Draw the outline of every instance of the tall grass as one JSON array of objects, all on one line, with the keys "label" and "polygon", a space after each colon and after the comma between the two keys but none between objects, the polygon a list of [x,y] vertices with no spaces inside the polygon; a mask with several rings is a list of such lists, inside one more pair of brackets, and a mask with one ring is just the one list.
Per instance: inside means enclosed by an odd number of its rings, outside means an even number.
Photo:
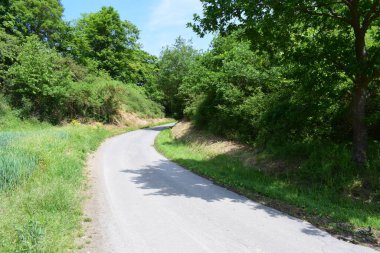
[{"label": "tall grass", "polygon": [[10,187],[14,186],[23,178],[31,174],[38,164],[38,158],[33,154],[27,150],[19,146],[19,142],[24,136],[19,133],[5,132],[7,133],[0,133],[0,192]]},{"label": "tall grass", "polygon": [[[0,253],[19,252],[66,252],[75,249],[74,241],[80,230],[80,222],[82,218],[82,195],[85,179],[84,167],[86,158],[90,152],[96,149],[103,140],[110,136],[130,130],[119,128],[104,128],[100,125],[92,126],[87,126],[76,123],[61,127],[39,122],[33,119],[21,120],[17,111],[11,109],[4,97],[0,96]],[[162,115],[156,104],[144,104],[148,99],[139,91],[123,86],[122,90],[133,91],[126,97],[119,93],[126,105],[131,104],[130,109],[145,115]],[[86,89],[91,89],[90,84],[83,87],[78,87],[77,95],[85,105],[89,100],[94,105],[96,99],[103,100],[97,95],[80,97]],[[144,105],[140,108],[132,102],[135,98]],[[96,84],[100,90],[107,84]],[[84,105],[81,109],[86,109]],[[123,85],[119,83],[114,85]]]},{"label": "tall grass", "polygon": [[[295,207],[295,215],[300,211],[314,223],[322,222],[326,229],[335,230],[338,223],[346,223],[356,227],[370,227],[380,231],[380,206],[378,200],[366,201],[348,196],[334,185],[334,178],[337,178],[335,168],[339,161],[345,161],[345,152],[349,152],[344,148],[332,147],[325,146],[326,150],[315,154],[315,157],[309,157],[309,161],[298,171],[292,171],[287,174],[274,175],[270,173],[265,173],[244,164],[237,156],[229,154],[214,155],[206,147],[182,140],[174,139],[169,129],[160,133],[156,141],[156,147],[167,157],[193,171],[209,178],[218,183],[233,189],[249,197],[257,199],[258,194],[269,198],[264,201],[268,203],[274,200],[278,200],[280,204],[273,202],[280,208],[285,202]],[[351,178],[343,177],[342,182],[335,182],[338,187],[348,183]],[[324,161],[327,152],[333,158]],[[321,177],[320,173],[331,173]],[[342,159],[336,159],[343,155],[339,152],[344,152]],[[323,165],[325,167],[317,167]]]},{"label": "tall grass", "polygon": [[75,126],[55,127],[50,126],[31,128],[20,131],[8,131],[0,133],[0,252],[66,252],[70,248],[75,248],[74,239],[80,227],[82,209],[81,204],[82,198],[81,194],[85,177],[83,168],[86,157],[91,150],[95,150],[102,140],[115,133],[100,127],[92,127],[80,125]]}]

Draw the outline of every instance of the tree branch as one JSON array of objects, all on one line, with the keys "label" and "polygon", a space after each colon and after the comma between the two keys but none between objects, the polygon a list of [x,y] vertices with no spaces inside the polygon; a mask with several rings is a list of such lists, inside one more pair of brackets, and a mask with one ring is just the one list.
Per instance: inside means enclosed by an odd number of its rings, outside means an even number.
[{"label": "tree branch", "polygon": [[376,71],[375,72],[372,79],[373,80],[380,78],[380,69],[379,69]]},{"label": "tree branch", "polygon": [[[333,10],[332,5],[339,4],[343,4],[351,8],[352,4],[351,1],[353,0],[341,0],[334,2],[330,3],[318,4],[310,6],[300,6],[300,10],[305,13],[316,16],[321,16],[326,17],[333,18],[340,21],[350,24],[352,23],[350,19],[346,17],[340,15]],[[322,8],[326,8],[327,12],[318,11],[317,9],[321,9]],[[380,0],[376,0],[376,1],[380,1]]]},{"label": "tree branch", "polygon": [[373,21],[380,17],[380,0],[374,0],[374,1],[370,9],[365,16],[364,20],[363,21],[362,30],[365,31],[368,29]]},{"label": "tree branch", "polygon": [[333,9],[329,8],[329,11],[324,13],[325,12],[321,12],[313,11],[309,9],[306,8],[301,10],[302,11],[305,13],[316,16],[328,17],[333,18],[340,21],[344,22],[348,24],[351,24],[351,20],[345,17],[339,15],[333,11],[331,10]]},{"label": "tree branch", "polygon": [[352,2],[349,0],[343,0],[340,2],[348,6],[349,7],[353,6],[352,5]]}]

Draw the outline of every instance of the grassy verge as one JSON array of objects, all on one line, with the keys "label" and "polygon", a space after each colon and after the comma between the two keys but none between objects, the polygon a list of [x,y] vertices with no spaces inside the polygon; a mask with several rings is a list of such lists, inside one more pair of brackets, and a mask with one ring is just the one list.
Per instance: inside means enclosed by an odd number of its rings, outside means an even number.
[{"label": "grassy verge", "polygon": [[[169,129],[160,133],[156,141],[156,145],[157,149],[170,159],[197,173],[209,178],[215,182],[234,190],[250,198],[289,213],[300,218],[306,219],[316,225],[324,228],[334,233],[347,233],[350,231],[360,231],[357,229],[371,227],[376,234],[380,228],[380,209],[378,203],[369,203],[346,198],[332,189],[328,188],[307,187],[301,186],[284,177],[277,176],[262,172],[249,166],[245,166],[237,157],[232,154],[220,154],[216,155],[206,147],[199,144],[180,139],[174,139]],[[359,238],[359,233],[354,238],[365,243],[376,244],[371,238],[377,237],[369,232],[371,237]]]},{"label": "grassy verge", "polygon": [[[86,158],[89,152],[94,151],[104,139],[110,136],[121,132],[126,129],[106,129],[102,127],[78,125],[73,125],[61,127],[54,127],[46,125],[18,122],[21,130],[10,130],[7,126],[0,134],[0,252],[64,252],[68,249],[74,247],[74,239],[79,228],[82,216],[81,197],[81,192],[85,175],[83,169]],[[21,127],[29,124],[29,127]]]}]

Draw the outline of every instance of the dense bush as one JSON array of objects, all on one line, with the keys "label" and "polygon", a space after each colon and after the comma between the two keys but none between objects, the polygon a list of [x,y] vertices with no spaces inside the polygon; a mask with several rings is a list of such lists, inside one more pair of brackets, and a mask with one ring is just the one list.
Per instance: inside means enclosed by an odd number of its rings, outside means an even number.
[{"label": "dense bush", "polygon": [[68,118],[90,118],[102,121],[109,122],[111,121],[113,116],[116,115],[118,109],[121,108],[122,100],[126,92],[126,87],[118,82],[116,81],[99,78],[99,79],[88,80],[80,82],[71,83],[70,87],[69,87],[67,96],[65,100]]},{"label": "dense bush", "polygon": [[[252,42],[243,38],[244,30],[239,30],[227,36],[220,36],[214,39],[211,49],[205,53],[189,57],[187,51],[179,49],[178,42],[171,48],[164,49],[160,65],[165,67],[159,71],[166,75],[158,76],[163,92],[173,99],[167,99],[166,108],[173,108],[168,102],[172,101],[175,105],[177,110],[183,110],[184,116],[193,120],[197,126],[228,137],[264,146],[269,145],[280,145],[303,142],[307,143],[323,141],[346,142],[351,139],[352,129],[350,119],[350,81],[343,72],[335,71],[333,66],[327,62],[320,61],[318,57],[313,55],[321,53],[301,45],[294,45],[292,59],[281,59],[281,54],[273,56],[266,52],[253,50]],[[371,136],[376,139],[378,135],[376,128],[379,123],[379,101],[376,92],[369,97],[368,120]],[[180,60],[187,66],[181,71],[176,71],[181,67]],[[300,54],[308,53],[308,60],[303,60]],[[182,44],[182,49],[191,46]],[[327,76],[326,71],[333,72]],[[280,58],[273,61],[273,57]],[[181,115],[182,111],[176,114]]]},{"label": "dense bush", "polygon": [[42,119],[55,120],[60,120],[62,117],[60,110],[63,105],[64,98],[67,94],[67,88],[71,81],[71,73],[68,67],[62,63],[62,57],[55,51],[49,48],[37,39],[38,38],[33,36],[28,38],[21,48],[15,64],[10,67],[7,74],[7,80],[5,83],[7,93],[11,96],[13,104],[23,108],[24,115],[33,115]]},{"label": "dense bush", "polygon": [[133,84],[126,84],[126,92],[122,98],[123,104],[122,109],[129,112],[136,112],[142,116],[157,117],[164,117],[163,106],[149,99],[147,95],[145,94],[144,89]]},{"label": "dense bush", "polygon": [[163,49],[160,56],[159,67],[158,73],[157,86],[162,92],[163,96],[162,103],[165,107],[166,113],[176,118],[183,118],[184,101],[179,90],[183,83],[184,77],[191,73],[189,71],[191,65],[198,53],[191,45],[191,44],[179,36],[176,40],[173,46]]},{"label": "dense bush", "polygon": [[118,113],[118,110],[136,112],[144,116],[150,116],[152,117],[163,116],[162,111],[159,105],[149,100],[141,89],[132,84],[124,84],[119,81],[113,80],[106,76],[100,77],[92,77],[90,76],[81,82],[74,82],[69,86],[67,96],[65,102],[68,118],[88,118],[106,122],[111,122]]},{"label": "dense bush", "polygon": [[19,52],[19,46],[20,42],[17,37],[7,34],[4,30],[0,29],[0,88],[3,89],[3,82],[5,81],[5,77],[9,68],[16,60],[16,58]]},{"label": "dense bush", "polygon": [[254,52],[250,48],[250,42],[238,39],[238,34],[228,37],[220,37],[214,40],[212,50],[206,53],[191,64],[189,73],[184,79],[184,84],[179,88],[180,92],[180,96],[184,97],[185,103],[185,115],[194,120],[197,126],[209,129],[210,131],[230,137],[241,139],[245,141],[252,141],[256,139],[261,130],[261,121],[266,108],[273,92],[284,82],[279,69],[272,67],[266,59],[265,55],[260,55]]},{"label": "dense bush", "polygon": [[[139,29],[129,21],[121,20],[117,11],[111,7],[104,7],[99,12],[85,15],[76,22],[68,23],[62,20],[63,8],[59,0],[50,0],[45,2],[16,0],[0,2],[0,92],[6,94],[12,106],[17,108],[19,116],[57,123],[74,118],[81,118],[111,122],[120,110],[132,111],[145,116],[162,116],[162,107],[147,97],[158,98],[159,94],[155,88],[157,66],[157,58],[141,50],[141,46],[138,42],[139,36]],[[51,10],[50,14],[46,15],[45,9]]]},{"label": "dense bush", "polygon": [[[291,173],[285,173],[288,179],[302,184],[348,192],[356,185],[379,190],[378,181],[380,173],[379,166],[379,146],[375,141],[379,135],[379,107],[378,90],[369,96],[367,118],[371,138],[366,168],[357,169],[351,158],[350,142],[352,131],[350,119],[350,81],[342,71],[334,71],[334,66],[313,55],[321,53],[313,51],[309,48],[305,49],[305,45],[294,45],[294,59],[284,59],[282,54],[272,56],[267,52],[253,50],[252,42],[243,38],[241,30],[226,36],[220,36],[213,40],[211,50],[190,59],[186,69],[175,83],[178,87],[172,88],[176,98],[181,98],[184,116],[193,121],[197,127],[232,139],[236,139],[254,146],[265,155],[291,161],[300,166]],[[165,69],[175,69],[178,63],[168,61],[162,58],[169,66]],[[176,54],[177,58],[181,58],[181,52],[174,47],[165,50],[171,50]],[[308,53],[308,61],[301,57],[300,53]],[[304,48],[298,52],[299,46]],[[165,78],[160,81],[165,83]],[[279,58],[273,61],[273,57]]]},{"label": "dense bush", "polygon": [[10,66],[6,73],[5,91],[10,97],[13,105],[20,109],[21,116],[28,117],[33,116],[40,119],[56,123],[66,119],[77,118],[86,118],[108,122],[112,122],[113,118],[118,114],[118,110],[124,110],[136,112],[148,116],[162,116],[161,107],[147,98],[142,88],[135,85],[130,85],[111,79],[107,73],[97,73],[77,63],[69,57],[64,57],[53,49],[49,48],[36,37],[29,37],[21,47],[14,64]]}]

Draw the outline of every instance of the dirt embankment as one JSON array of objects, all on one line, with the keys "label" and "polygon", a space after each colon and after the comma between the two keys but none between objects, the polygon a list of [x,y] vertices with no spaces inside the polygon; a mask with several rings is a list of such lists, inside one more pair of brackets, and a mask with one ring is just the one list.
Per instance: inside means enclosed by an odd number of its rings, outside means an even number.
[{"label": "dirt embankment", "polygon": [[[200,148],[202,152],[206,152],[210,157],[221,155],[227,155],[239,159],[243,164],[249,168],[263,172],[270,175],[274,175],[288,171],[295,170],[301,165],[302,161],[285,161],[260,153],[252,147],[237,142],[224,139],[208,133],[204,131],[197,130],[190,122],[179,122],[172,129],[172,134],[175,139],[186,142],[196,149]],[[356,228],[349,224],[343,223],[339,223],[327,217],[321,217],[313,215],[305,211],[304,209],[282,201],[266,197],[259,194],[254,194],[246,196],[265,205],[266,205],[301,219],[307,220],[314,225],[327,231],[339,239],[355,243],[366,245],[374,248],[380,251],[380,231],[375,231],[370,228]]]},{"label": "dirt embankment", "polygon": [[167,122],[171,120],[167,118],[158,118],[144,117],[132,112],[119,111],[117,117],[115,117],[114,122],[117,126],[126,126],[130,127],[137,128],[143,127],[149,125],[154,125]]},{"label": "dirt embankment", "polygon": [[201,147],[204,151],[209,153],[210,156],[214,156],[226,154],[236,157],[246,166],[253,167],[258,170],[268,172],[283,172],[284,170],[288,170],[297,166],[294,162],[290,163],[290,162],[272,158],[267,160],[259,155],[257,150],[247,145],[242,144],[235,141],[227,140],[205,132],[197,130],[190,122],[179,122],[173,127],[172,132],[174,138],[190,143],[195,146]]}]

